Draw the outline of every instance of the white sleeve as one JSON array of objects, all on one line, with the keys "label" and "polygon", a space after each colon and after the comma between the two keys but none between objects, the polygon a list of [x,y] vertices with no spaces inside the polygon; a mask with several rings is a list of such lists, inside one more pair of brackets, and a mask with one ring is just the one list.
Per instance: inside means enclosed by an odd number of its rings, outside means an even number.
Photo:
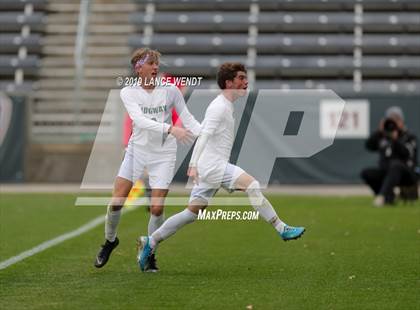
[{"label": "white sleeve", "polygon": [[207,109],[204,120],[202,124],[202,127],[201,132],[209,135],[209,136],[213,135],[220,126],[220,124],[224,116],[226,110],[224,105],[218,104],[210,104],[210,105]]},{"label": "white sleeve", "polygon": [[182,94],[178,88],[174,86],[174,106],[177,113],[184,127],[188,130],[192,132],[195,136],[199,135],[201,130],[201,126],[200,124],[189,111],[186,105],[184,98]]},{"label": "white sleeve", "polygon": [[189,167],[197,167],[197,164],[200,157],[205,147],[209,137],[208,134],[201,134],[197,140],[193,151],[189,165]]},{"label": "white sleeve", "polygon": [[120,96],[128,113],[130,117],[137,127],[143,129],[157,132],[162,133],[167,133],[171,125],[164,123],[154,121],[144,116],[143,112],[142,112],[135,95],[132,93],[136,90],[132,89],[125,88],[120,91]]},{"label": "white sleeve", "polygon": [[206,112],[205,118],[202,124],[201,134],[200,135],[196,142],[190,162],[189,167],[196,167],[199,159],[205,147],[210,136],[213,135],[220,126],[220,123],[224,115],[225,111],[225,106],[218,104],[211,104],[208,108]]}]

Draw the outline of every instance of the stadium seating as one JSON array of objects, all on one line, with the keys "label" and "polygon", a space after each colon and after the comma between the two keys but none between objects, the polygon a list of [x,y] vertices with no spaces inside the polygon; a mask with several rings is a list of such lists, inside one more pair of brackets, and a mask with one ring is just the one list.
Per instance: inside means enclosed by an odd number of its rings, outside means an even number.
[{"label": "stadium seating", "polygon": [[[144,4],[151,3],[156,5],[159,10],[181,10],[185,11],[192,10],[244,10],[249,9],[249,5],[257,3],[263,10],[309,10],[314,11],[337,10],[352,10],[355,4],[362,2],[357,0],[301,0],[290,0],[286,1],[270,0],[215,0],[183,0],[180,8],[180,0],[135,0],[140,4]],[[366,0],[362,3],[366,9],[376,10],[415,9],[420,9],[420,3],[416,0]]]},{"label": "stadium seating", "polygon": [[[355,88],[351,79],[300,79],[262,79],[257,80],[255,83],[255,88],[260,89],[280,89],[284,90],[297,89],[332,89],[334,90],[339,89],[342,93],[347,94],[355,93]],[[417,80],[372,80],[374,79],[363,82],[358,91],[366,95],[375,95],[387,93],[391,94],[418,95],[420,87],[420,82]],[[214,80],[205,80],[196,88],[205,89],[214,89],[219,88]]]},{"label": "stadium seating", "polygon": [[18,57],[12,56],[0,56],[0,76],[8,76],[13,75],[16,69],[21,68],[25,71],[25,75],[29,75],[33,76],[37,74],[38,69],[40,65],[39,56],[29,56],[23,59],[19,59]]},{"label": "stadium seating", "polygon": [[[41,42],[42,50],[42,55],[36,90],[32,95],[31,110],[31,124],[30,137],[32,142],[53,144],[68,143],[90,143],[95,137],[110,90],[117,87],[116,80],[117,76],[129,76],[130,72],[128,67],[131,50],[127,43],[128,35],[134,32],[134,27],[129,21],[129,15],[137,9],[135,4],[130,0],[115,1],[111,0],[91,0],[88,10],[88,22],[85,31],[84,53],[80,56],[75,55],[78,33],[81,0],[67,0],[65,1],[47,1],[46,9],[47,19]],[[117,133],[113,123],[106,121],[107,131]],[[81,70],[77,69],[76,60],[82,60]]]},{"label": "stadium seating", "polygon": [[5,91],[8,93],[15,93],[26,94],[33,90],[34,83],[38,76],[38,72],[41,65],[40,60],[42,45],[41,38],[45,27],[46,17],[45,11],[47,0],[4,0],[0,2],[0,28],[2,31],[0,35],[0,91]]},{"label": "stadium seating", "polygon": [[[146,40],[141,36],[131,37],[129,42],[133,46],[141,46],[146,44],[151,46],[157,48],[164,53],[185,53],[193,51],[196,53],[209,54],[209,48],[214,53],[246,53],[249,47],[255,47],[259,53],[265,54],[269,53],[276,54],[282,53],[301,54],[323,53],[327,54],[348,53],[352,53],[354,48],[354,35],[334,34],[313,35],[303,34],[259,34],[253,42],[247,34],[154,34],[152,38]],[[372,34],[368,35],[364,35],[360,46],[365,53],[401,53],[416,54],[420,53],[420,40],[418,35],[395,35],[391,36],[382,34]]]},{"label": "stadium seating", "polygon": [[32,31],[42,31],[44,26],[44,17],[45,19],[44,13],[37,12],[30,15],[26,15],[22,13],[13,13],[15,12],[7,13],[0,13],[0,26],[3,32],[16,31],[20,31],[25,24],[30,27]]},{"label": "stadium seating", "polygon": [[[354,64],[354,60],[352,56],[333,56],[329,55],[315,56],[295,55],[287,57],[271,55],[265,55],[257,58],[255,64],[251,64],[247,67],[254,69],[259,76],[272,77],[285,75],[313,77],[318,76],[333,76],[344,75],[352,78]],[[365,76],[392,76],[397,77],[405,74],[410,77],[420,77],[420,56],[399,56],[395,57],[385,56],[364,56],[360,69]],[[172,74],[183,74],[187,72],[198,75],[212,77],[215,75],[218,65],[224,62],[233,61],[247,62],[247,58],[242,55],[226,55],[219,57],[214,57],[206,55],[201,56],[185,54],[181,55],[164,56],[163,62],[170,67]]]},{"label": "stadium seating", "polygon": [[0,7],[0,11],[8,11],[10,12],[15,11],[19,11],[24,10],[25,6],[30,5],[32,6],[34,10],[38,11],[44,11],[47,5],[47,0],[2,0],[1,3]]},{"label": "stadium seating", "polygon": [[14,54],[18,53],[19,49],[23,47],[26,48],[27,52],[32,53],[40,53],[41,48],[40,41],[40,34],[32,34],[26,37],[19,34],[2,34],[0,37],[0,53],[5,54]]},{"label": "stadium seating", "polygon": [[[326,1],[306,0],[277,1],[271,0],[222,0],[218,1],[196,0],[183,1],[181,6],[176,0],[137,0],[140,10],[131,14],[130,19],[136,26],[138,32],[129,37],[129,43],[133,49],[145,45],[158,49],[164,54],[165,70],[177,75],[199,75],[213,80],[217,65],[225,61],[236,60],[246,63],[255,78],[254,86],[269,87],[303,87],[308,88],[329,85],[338,93],[349,95],[359,92],[369,93],[420,92],[418,88],[420,73],[420,2],[413,0],[370,0],[366,1],[348,0],[330,0]],[[215,85],[210,81],[202,85]]]},{"label": "stadium seating", "polygon": [[[352,13],[346,12],[326,12],[323,14],[319,14],[311,12],[261,12],[258,17],[252,18],[248,12],[177,12],[173,13],[167,12],[157,12],[152,19],[148,16],[139,12],[133,14],[130,18],[132,22],[141,27],[148,25],[152,25],[155,31],[176,32],[204,32],[211,29],[215,32],[218,31],[222,33],[248,31],[249,24],[257,26],[260,31],[267,32],[301,32],[305,33],[316,32],[352,32],[357,23]],[[365,13],[361,22],[365,31],[374,32],[391,32],[395,31],[402,32],[416,32],[420,31],[420,18],[419,14],[410,12],[404,13],[392,13],[388,12],[380,13]]]},{"label": "stadium seating", "polygon": [[9,80],[5,79],[4,80],[2,76],[0,79],[0,90],[5,92],[8,93],[15,94],[13,93],[23,94],[27,94],[31,91],[33,90],[33,83],[32,81],[28,82],[24,81],[22,83],[16,84],[14,80]]},{"label": "stadium seating", "polygon": [[[0,90],[26,93],[34,89],[31,108],[33,141],[76,141],[93,139],[109,90],[116,87],[115,77],[130,75],[129,57],[133,50],[144,45],[159,49],[164,55],[161,70],[176,75],[205,77],[200,88],[216,87],[214,78],[218,65],[226,61],[239,61],[246,64],[250,73],[250,84],[255,88],[308,89],[331,88],[341,95],[350,96],[357,94],[420,94],[420,1],[416,0],[291,0],[285,1],[265,0],[126,0],[117,2],[109,0],[92,0],[90,11],[82,78],[78,81],[82,103],[78,108],[73,96],[77,85],[74,55],[80,7],[80,0],[53,1],[45,0],[2,0],[0,4]],[[78,114],[77,128],[71,128],[73,114]],[[60,137],[53,136],[60,131]]]}]

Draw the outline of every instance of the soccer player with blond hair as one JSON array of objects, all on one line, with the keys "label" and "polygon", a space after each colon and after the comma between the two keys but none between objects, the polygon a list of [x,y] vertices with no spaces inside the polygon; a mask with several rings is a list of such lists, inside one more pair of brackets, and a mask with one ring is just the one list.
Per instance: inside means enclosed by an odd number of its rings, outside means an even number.
[{"label": "soccer player with blond hair", "polygon": [[[173,178],[177,151],[177,140],[187,144],[200,134],[201,126],[190,113],[187,108],[182,94],[175,85],[158,85],[157,80],[161,55],[158,51],[147,48],[142,48],[135,51],[131,59],[131,63],[138,79],[138,85],[124,87],[121,91],[120,96],[125,107],[133,123],[133,131],[128,144],[124,158],[115,181],[111,202],[107,208],[105,227],[105,241],[96,257],[94,265],[98,268],[103,267],[107,262],[112,251],[118,246],[117,229],[120,220],[121,210],[134,182],[142,176],[147,169],[151,189],[150,208],[150,218],[148,226],[148,235],[152,234],[164,223],[164,200],[167,195],[169,186]],[[175,109],[184,128],[171,124],[172,109]],[[155,257],[151,256],[148,271],[157,271]]]}]

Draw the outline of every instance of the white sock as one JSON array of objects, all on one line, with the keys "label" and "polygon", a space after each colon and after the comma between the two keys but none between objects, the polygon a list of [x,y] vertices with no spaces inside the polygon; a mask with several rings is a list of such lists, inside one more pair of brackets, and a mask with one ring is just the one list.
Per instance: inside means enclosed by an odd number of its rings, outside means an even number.
[{"label": "white sock", "polygon": [[107,213],[105,219],[105,237],[108,241],[113,242],[114,242],[116,237],[117,231],[117,227],[120,220],[121,213],[121,209],[117,211],[113,211],[111,205],[109,205],[107,209]]},{"label": "white sock", "polygon": [[254,180],[249,186],[246,191],[250,200],[251,204],[256,211],[258,211],[261,216],[264,220],[272,225],[278,232],[282,233],[286,224],[280,220],[270,202],[265,198],[260,189],[260,185],[258,181]]},{"label": "white sock", "polygon": [[195,221],[197,217],[197,215],[189,210],[190,209],[186,209],[168,218],[162,225],[162,226],[151,235],[151,247],[154,248],[160,242],[168,238],[175,233],[186,224],[191,223]]},{"label": "white sock", "polygon": [[165,221],[165,217],[163,213],[159,216],[155,216],[157,215],[150,214],[150,217],[148,225],[148,234],[149,236],[153,234],[164,222]]}]

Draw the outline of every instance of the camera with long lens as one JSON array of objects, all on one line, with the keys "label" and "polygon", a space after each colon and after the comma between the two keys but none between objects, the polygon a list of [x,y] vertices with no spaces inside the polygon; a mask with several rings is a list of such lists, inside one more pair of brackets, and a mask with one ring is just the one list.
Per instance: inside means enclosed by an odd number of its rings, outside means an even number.
[{"label": "camera with long lens", "polygon": [[384,123],[384,131],[386,136],[391,137],[392,133],[393,132],[397,130],[398,130],[398,126],[396,122],[392,119],[391,118],[387,118]]}]

